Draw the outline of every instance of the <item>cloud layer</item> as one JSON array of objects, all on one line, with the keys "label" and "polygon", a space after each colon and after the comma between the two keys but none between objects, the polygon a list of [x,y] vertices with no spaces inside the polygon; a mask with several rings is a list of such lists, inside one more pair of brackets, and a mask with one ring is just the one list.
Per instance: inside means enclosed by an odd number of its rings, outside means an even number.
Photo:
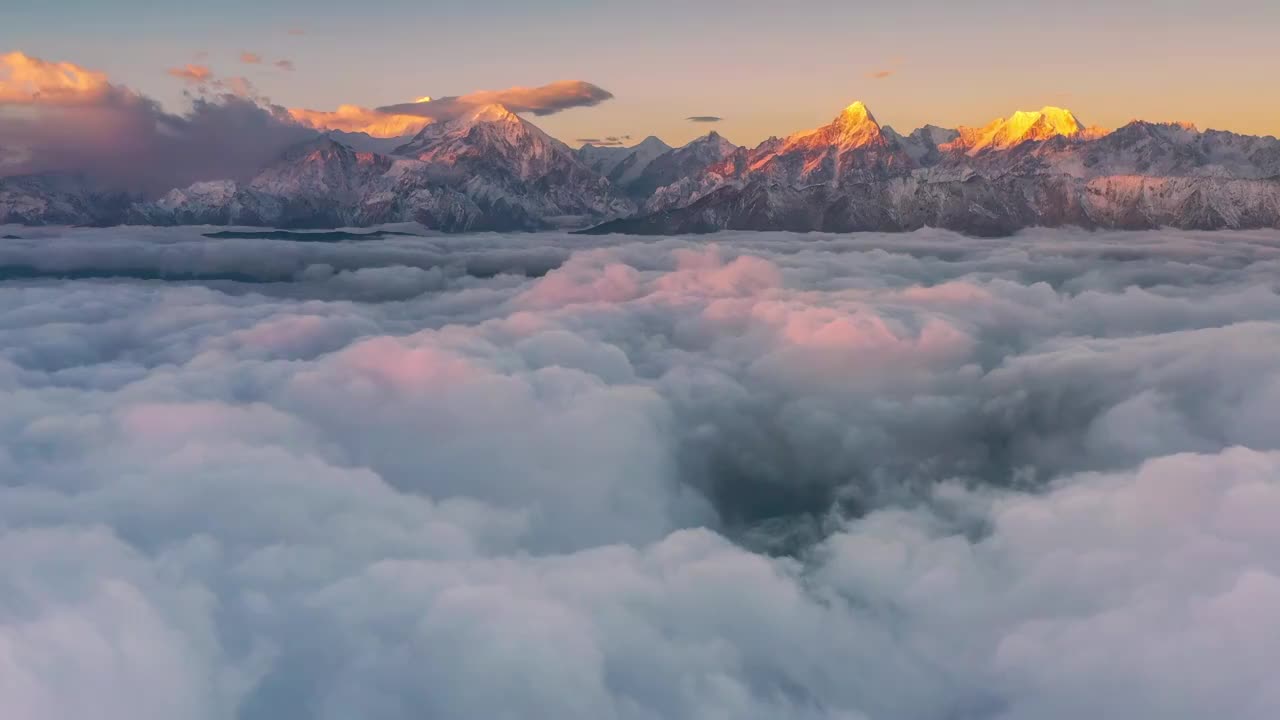
[{"label": "cloud layer", "polygon": [[1280,234],[1090,233],[1035,231],[997,242],[931,231],[900,235],[725,234],[704,240],[546,235],[388,238],[351,243],[202,238],[195,229],[1,230],[25,237],[0,244],[0,315],[0,588],[0,698],[15,717],[366,718],[884,718],[1275,717],[1280,700],[1269,672],[1280,660],[1280,293]]}]

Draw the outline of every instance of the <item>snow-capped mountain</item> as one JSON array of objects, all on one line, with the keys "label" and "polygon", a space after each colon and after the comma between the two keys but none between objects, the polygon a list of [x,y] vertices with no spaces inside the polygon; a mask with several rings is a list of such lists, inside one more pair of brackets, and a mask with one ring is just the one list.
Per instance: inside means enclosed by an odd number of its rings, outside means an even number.
[{"label": "snow-capped mountain", "polygon": [[904,136],[898,133],[892,128],[887,126],[883,128],[884,133],[891,138],[903,149],[916,165],[923,167],[936,164],[940,158],[940,148],[956,140],[959,136],[959,131],[955,129],[944,128],[932,125],[926,125]]},{"label": "snow-capped mountain", "polygon": [[814,230],[902,230],[931,225],[984,234],[1006,233],[1030,225],[1139,228],[1166,225],[1191,228],[1280,227],[1280,139],[1198,129],[1186,124],[1135,121],[1109,133],[1083,124],[1071,111],[1050,107],[1000,118],[982,127],[949,129],[928,125],[904,135],[880,124],[865,105],[853,102],[826,125],[744,148],[713,132],[674,150],[653,136],[632,147],[571,149],[500,105],[479,106],[452,120],[431,124],[390,151],[372,151],[360,135],[330,133],[292,148],[246,182],[211,179],[145,202],[124,193],[105,191],[73,177],[45,176],[0,178],[0,223],[56,223],[237,224],[312,228],[412,221],[443,231],[530,230],[561,226],[644,233],[703,232],[722,228]]},{"label": "snow-capped mountain", "polygon": [[928,125],[905,136],[880,126],[863,104],[854,102],[829,125],[766,143],[653,192],[640,216],[607,223],[599,231],[679,233],[719,229],[864,230],[903,230],[926,226],[946,227],[973,233],[1000,234],[1031,225],[1073,224],[1088,227],[1154,227],[1162,225],[1198,228],[1280,226],[1280,140],[1197,129],[1184,125],[1135,122],[1111,133],[1084,125],[1070,111],[1054,108],[1017,113],[979,128],[946,129]]},{"label": "snow-capped mountain", "polygon": [[600,146],[589,144],[583,145],[578,151],[578,157],[582,162],[593,170],[609,179],[615,186],[625,187],[639,177],[654,159],[672,150],[671,146],[654,136],[649,136],[633,146]]},{"label": "snow-capped mountain", "polygon": [[612,170],[629,155],[633,152],[632,148],[620,145],[597,145],[589,143],[581,146],[577,152],[578,159],[585,165],[597,173],[607,177]]},{"label": "snow-capped mountain", "polygon": [[407,143],[412,139],[414,135],[407,135],[395,137],[376,137],[364,132],[352,132],[337,130],[329,130],[326,134],[334,140],[359,152],[368,152],[386,154],[392,153],[395,149]]},{"label": "snow-capped mountain", "polygon": [[939,148],[945,151],[958,152],[971,156],[986,152],[1006,150],[1028,142],[1042,142],[1056,137],[1093,139],[1105,135],[1106,131],[1099,128],[1085,128],[1071,111],[1055,107],[1047,106],[1038,111],[1017,111],[1007,118],[999,118],[980,128],[957,127],[957,137]]},{"label": "snow-capped mountain", "polygon": [[116,224],[122,221],[137,198],[127,193],[103,190],[79,176],[69,175],[44,174],[0,178],[0,224],[44,225],[49,224]]},{"label": "snow-capped mountain", "polygon": [[1087,228],[1151,229],[1164,226],[1197,229],[1280,227],[1280,180],[1233,179],[1210,177],[1105,176],[1086,181],[1061,175],[1011,176],[996,178],[974,176],[966,180],[929,181],[919,176],[907,176],[842,188],[827,184],[798,187],[762,182],[723,187],[684,207],[609,222],[587,231],[593,233],[673,234],[711,232],[728,229],[844,232],[865,231],[906,231],[927,227],[939,227],[977,235],[1004,236],[1024,227],[1072,225]]},{"label": "snow-capped mountain", "polygon": [[564,223],[578,225],[631,212],[633,206],[615,193],[607,180],[583,165],[569,148],[501,106],[484,106],[452,121],[430,125],[394,151],[396,156],[359,152],[327,136],[298,146],[242,186],[229,181],[202,183],[171,192],[157,202],[135,206],[131,219],[156,224],[238,224],[289,227],[326,227],[412,221],[447,231],[484,230],[532,230]]},{"label": "snow-capped mountain", "polygon": [[855,102],[847,107],[828,125],[794,134],[773,145],[760,146],[749,158],[749,174],[754,177],[784,184],[801,186],[829,182],[837,184],[864,182],[900,174],[914,167],[914,162],[905,149],[883,130],[874,117],[862,102]]},{"label": "snow-capped mountain", "polygon": [[643,198],[652,195],[655,190],[687,178],[696,177],[730,156],[740,148],[733,144],[714,130],[706,135],[696,139],[681,147],[666,151],[654,158],[631,180],[622,186],[632,197]]},{"label": "snow-capped mountain", "polygon": [[485,105],[449,122],[427,126],[410,142],[395,151],[395,155],[414,158],[424,164],[426,174],[435,181],[459,189],[482,206],[494,208],[516,208],[532,217],[605,216],[629,213],[634,209],[631,203],[618,195],[606,179],[583,164],[571,148],[500,105]]},{"label": "snow-capped mountain", "polygon": [[613,185],[623,188],[627,187],[643,174],[652,162],[659,157],[671,151],[672,147],[655,136],[648,136],[642,141],[629,149],[627,154],[605,174]]}]

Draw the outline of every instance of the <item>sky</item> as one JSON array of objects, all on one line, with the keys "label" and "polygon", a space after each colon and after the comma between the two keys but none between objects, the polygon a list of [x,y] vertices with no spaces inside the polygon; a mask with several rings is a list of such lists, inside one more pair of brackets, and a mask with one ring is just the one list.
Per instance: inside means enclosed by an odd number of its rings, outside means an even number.
[{"label": "sky", "polygon": [[[811,0],[783,4],[758,0],[679,2],[452,0],[437,1],[231,0],[210,4],[143,0],[1,0],[0,51],[18,50],[50,61],[67,61],[107,73],[110,78],[179,111],[186,102],[183,83],[165,70],[191,63],[205,64],[221,75],[246,75],[272,103],[328,111],[342,104],[378,107],[412,100],[568,80],[584,80],[610,91],[615,99],[535,119],[536,124],[572,145],[581,138],[655,135],[679,144],[715,128],[734,142],[748,145],[826,122],[853,99],[865,101],[881,123],[906,131],[923,124],[979,125],[1017,110],[1053,105],[1071,108],[1084,123],[1114,128],[1134,118],[1191,121],[1198,126],[1280,136],[1280,94],[1269,91],[1280,71],[1274,38],[1280,31],[1280,3],[1258,0],[1135,2],[1087,0],[1057,5],[999,0],[953,3],[939,0],[863,3]],[[724,118],[718,123],[690,123],[691,115]],[[239,60],[246,51],[264,59],[254,66]],[[292,73],[274,66],[279,59],[293,63]]]}]

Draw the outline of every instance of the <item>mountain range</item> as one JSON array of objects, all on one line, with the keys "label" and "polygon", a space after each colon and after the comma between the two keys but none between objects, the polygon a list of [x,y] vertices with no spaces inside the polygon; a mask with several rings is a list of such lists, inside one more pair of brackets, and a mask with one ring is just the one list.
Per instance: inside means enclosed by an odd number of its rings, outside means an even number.
[{"label": "mountain range", "polygon": [[1136,229],[1166,226],[1195,229],[1280,227],[1280,140],[1197,128],[1186,124],[1135,121],[1112,131],[1084,125],[1070,111],[1051,107],[1010,115],[978,128],[926,126],[905,134],[880,125],[866,106],[855,101],[824,126],[764,142],[753,148],[737,146],[714,132],[676,149],[651,136],[631,147],[585,145],[576,151],[501,105],[481,105],[450,121],[430,124],[410,138],[387,139],[333,131],[291,148],[248,179],[205,181],[149,199],[103,188],[74,175],[0,178],[0,224],[207,224],[315,228],[413,221],[444,232],[532,230],[559,228],[650,234],[706,232],[724,229],[816,231],[900,231],[929,226],[995,236],[1038,225]]}]

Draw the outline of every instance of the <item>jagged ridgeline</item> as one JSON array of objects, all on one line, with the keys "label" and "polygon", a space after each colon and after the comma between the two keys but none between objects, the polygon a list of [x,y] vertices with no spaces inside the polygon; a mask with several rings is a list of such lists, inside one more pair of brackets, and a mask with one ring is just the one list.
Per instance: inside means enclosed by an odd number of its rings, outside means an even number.
[{"label": "jagged ridgeline", "polygon": [[985,235],[1006,234],[1031,225],[1137,229],[1167,226],[1191,229],[1280,227],[1280,140],[1198,128],[1182,123],[1133,122],[1113,131],[1084,125],[1070,111],[1050,107],[1000,118],[980,128],[926,126],[905,134],[881,125],[861,102],[846,107],[830,124],[745,148],[713,132],[677,149],[652,136],[630,147],[586,145],[576,151],[500,105],[486,105],[397,141],[342,132],[323,135],[289,150],[249,179],[212,179],[149,198],[97,186],[83,178],[47,175],[0,178],[0,224],[196,224],[326,228],[412,221],[445,232],[533,230],[570,227],[592,232],[663,234],[722,230],[903,231],[929,226]]}]

